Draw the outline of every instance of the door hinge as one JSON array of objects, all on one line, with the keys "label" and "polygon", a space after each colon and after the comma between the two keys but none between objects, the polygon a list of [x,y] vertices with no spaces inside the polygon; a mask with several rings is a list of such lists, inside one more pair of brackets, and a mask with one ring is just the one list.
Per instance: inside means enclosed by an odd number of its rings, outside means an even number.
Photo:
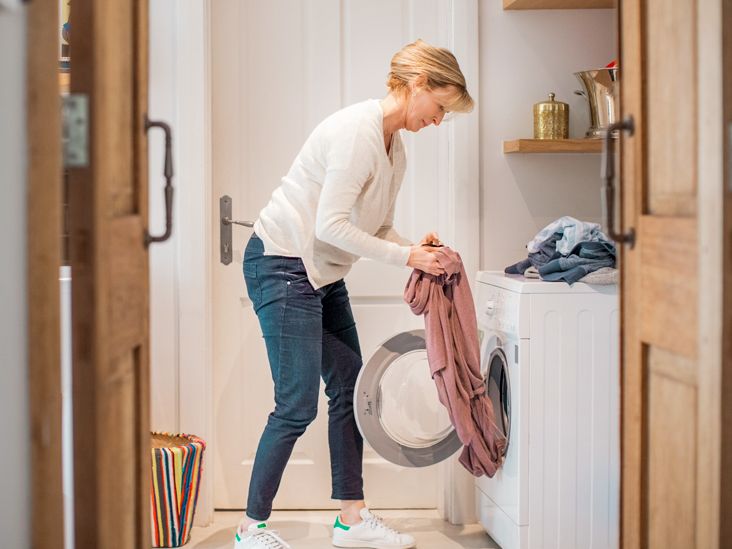
[{"label": "door hinge", "polygon": [[89,163],[89,129],[88,94],[70,94],[63,97],[62,112],[62,135],[64,167],[87,167]]}]

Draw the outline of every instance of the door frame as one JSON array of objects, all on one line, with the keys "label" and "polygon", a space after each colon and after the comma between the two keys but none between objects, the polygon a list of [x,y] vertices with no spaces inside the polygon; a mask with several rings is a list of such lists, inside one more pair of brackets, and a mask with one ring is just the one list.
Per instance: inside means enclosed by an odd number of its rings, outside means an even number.
[{"label": "door frame", "polygon": [[61,258],[62,162],[61,157],[61,112],[59,107],[58,44],[58,0],[37,0],[26,5],[26,76],[27,94],[26,113],[28,158],[27,171],[27,246],[28,367],[30,408],[31,512],[33,518],[30,540],[31,546],[37,549],[56,547],[64,537],[62,473],[61,378],[60,296],[59,277]]},{"label": "door frame", "polygon": [[[218,221],[213,215],[215,198],[210,191],[212,178],[211,147],[212,110],[210,89],[211,55],[210,0],[199,0],[177,6],[176,47],[171,60],[178,74],[176,84],[178,139],[176,159],[179,183],[178,218],[188,220],[176,229],[178,242],[185,242],[185,246],[178,245],[179,254],[182,250],[190,260],[184,262],[179,256],[173,268],[178,272],[177,309],[165,317],[177,316],[180,322],[176,345],[178,352],[178,429],[199,434],[210,445],[214,444],[212,317],[212,267],[218,260]],[[476,273],[480,258],[479,115],[477,106],[475,112],[461,124],[450,124],[450,141],[453,145],[442,152],[445,165],[449,166],[449,185],[457,190],[451,212],[456,241],[465,243],[461,250],[468,272]],[[450,21],[449,34],[453,42],[449,46],[458,58],[473,96],[479,97],[478,0],[451,0],[446,12]],[[454,458],[440,464],[438,511],[455,525],[475,521],[473,479]],[[208,525],[213,519],[213,478],[203,474],[195,525]],[[184,295],[187,303],[194,303],[192,314],[181,307]],[[185,184],[184,178],[190,178],[191,184]]]},{"label": "door frame", "polygon": [[[721,381],[722,393],[726,398],[721,399],[722,439],[719,487],[722,516],[729,516],[732,511],[732,70],[723,70],[722,82],[723,150],[724,160],[722,170],[723,200],[719,202],[723,205],[722,257],[724,277],[722,281],[722,348]],[[722,54],[721,67],[729,69],[732,65],[732,0],[721,0],[721,18],[718,11],[710,12],[708,18],[718,17],[722,28],[721,45]],[[732,547],[732,521],[724,520],[720,522],[720,547]],[[718,515],[714,520],[720,520]]]},{"label": "door frame", "polygon": [[[725,211],[725,194],[729,203],[729,186],[725,187],[725,167],[726,163],[725,114],[730,115],[730,90],[725,88],[724,62],[732,59],[725,51],[723,21],[732,22],[732,3],[727,0],[697,0],[698,130],[698,187],[699,291],[698,364],[712,374],[699,377],[699,413],[701,428],[698,433],[700,446],[711,451],[698,453],[696,506],[699,522],[696,529],[696,547],[727,547],[732,541],[730,526],[723,518],[732,508],[732,488],[729,468],[722,467],[732,459],[729,446],[732,439],[732,385],[730,381],[732,358],[725,350],[730,348],[732,313],[721,304],[730,303],[732,256],[729,250],[732,241],[729,230],[720,230],[730,225],[730,210]],[[725,543],[724,527],[728,530]]]},{"label": "door frame", "polygon": [[[186,432],[197,433],[210,444],[215,444],[213,404],[213,325],[212,310],[213,288],[211,283],[215,254],[218,250],[212,228],[212,205],[215,199],[212,195],[211,132],[212,125],[210,63],[211,56],[210,37],[210,0],[181,3],[177,25],[176,47],[177,89],[184,91],[178,95],[178,159],[182,162],[179,179],[180,198],[178,204],[178,218],[188,220],[179,224],[178,267],[185,265],[185,269],[178,269],[179,304],[184,303],[182,296],[186,296],[187,305],[178,310],[179,328],[178,352],[179,362],[179,427]],[[203,474],[194,525],[205,525],[213,521],[213,464],[205,467],[209,474]]]}]

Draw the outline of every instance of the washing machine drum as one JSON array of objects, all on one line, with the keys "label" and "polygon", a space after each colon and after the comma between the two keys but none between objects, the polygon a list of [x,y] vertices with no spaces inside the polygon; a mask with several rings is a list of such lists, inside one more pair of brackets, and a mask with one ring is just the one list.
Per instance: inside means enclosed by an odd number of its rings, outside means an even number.
[{"label": "washing machine drum", "polygon": [[504,449],[504,456],[508,451],[510,440],[511,405],[510,398],[511,392],[507,357],[499,342],[499,346],[494,349],[487,358],[487,367],[483,373],[485,381],[486,393],[491,402],[495,416],[495,423],[501,433],[506,439],[506,445]]},{"label": "washing machine drum", "polygon": [[354,410],[358,426],[364,439],[383,458],[393,463],[408,467],[422,467],[432,465],[448,458],[460,449],[462,445],[450,421],[447,410],[439,401],[435,384],[431,377],[426,351],[424,330],[414,330],[395,335],[383,343],[364,366],[359,374],[355,390]]}]

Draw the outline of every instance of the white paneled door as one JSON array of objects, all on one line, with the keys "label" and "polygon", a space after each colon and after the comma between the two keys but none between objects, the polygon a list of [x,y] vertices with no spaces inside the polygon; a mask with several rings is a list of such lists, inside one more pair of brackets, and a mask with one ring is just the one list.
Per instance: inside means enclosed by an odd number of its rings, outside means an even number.
[{"label": "white paneled door", "polygon": [[[253,0],[219,0],[211,3],[212,91],[213,249],[218,250],[218,196],[232,196],[234,219],[255,219],[288,168],[311,130],[325,117],[343,107],[366,98],[383,98],[391,56],[407,43],[419,38],[453,49],[462,65],[472,95],[477,98],[477,1],[377,0],[280,0],[264,2]],[[263,339],[244,286],[240,260],[251,230],[234,226],[234,262],[226,267],[217,261],[213,271],[214,442],[209,463],[213,470],[215,508],[244,508],[251,469],[259,438],[273,404],[273,390]],[[477,111],[415,135],[405,135],[409,167],[397,206],[396,227],[414,241],[430,230],[437,230],[445,241],[461,251],[470,272],[474,272],[478,261],[478,209]],[[422,327],[422,319],[412,315],[401,296],[409,271],[364,260],[360,261],[346,280],[358,326],[365,361],[382,342],[396,333]],[[319,416],[296,445],[274,504],[276,509],[334,508],[338,503],[331,500],[326,397],[320,397]],[[386,462],[366,446],[363,458],[367,502],[376,507],[438,507],[446,477],[435,467],[407,469]]]}]

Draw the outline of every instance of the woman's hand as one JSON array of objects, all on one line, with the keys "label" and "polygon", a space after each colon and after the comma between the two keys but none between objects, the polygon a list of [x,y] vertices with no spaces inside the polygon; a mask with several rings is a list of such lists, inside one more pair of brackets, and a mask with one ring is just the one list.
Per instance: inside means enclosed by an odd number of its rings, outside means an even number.
[{"label": "woman's hand", "polygon": [[407,265],[411,267],[436,276],[442,275],[445,271],[435,256],[432,249],[419,245],[417,246],[412,246],[409,258]]},{"label": "woman's hand", "polygon": [[421,240],[420,245],[430,244],[437,245],[441,244],[439,237],[436,232],[431,232],[426,234],[424,238]]}]

